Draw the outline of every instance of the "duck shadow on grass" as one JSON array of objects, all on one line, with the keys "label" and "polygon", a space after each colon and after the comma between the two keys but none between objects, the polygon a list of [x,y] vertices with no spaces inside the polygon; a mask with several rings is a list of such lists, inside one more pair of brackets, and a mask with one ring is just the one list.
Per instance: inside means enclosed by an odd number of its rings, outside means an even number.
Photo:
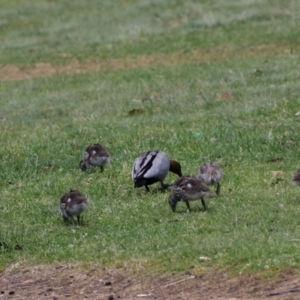
[{"label": "duck shadow on grass", "polygon": [[78,220],[74,220],[74,222],[71,220],[66,220],[60,219],[59,222],[60,224],[65,226],[68,227],[88,227],[90,224],[90,222],[85,220],[81,219],[79,223]]},{"label": "duck shadow on grass", "polygon": [[137,193],[139,195],[151,195],[164,194],[171,193],[171,190],[169,189],[163,189],[159,187],[155,188],[151,188],[149,192],[144,189],[139,189]]},{"label": "duck shadow on grass", "polygon": [[185,203],[183,203],[179,206],[179,204],[176,209],[176,212],[172,212],[175,214],[183,214],[200,213],[210,213],[214,211],[214,208],[207,208],[206,210],[202,207],[201,203],[198,205],[196,204],[189,210],[186,208]]}]

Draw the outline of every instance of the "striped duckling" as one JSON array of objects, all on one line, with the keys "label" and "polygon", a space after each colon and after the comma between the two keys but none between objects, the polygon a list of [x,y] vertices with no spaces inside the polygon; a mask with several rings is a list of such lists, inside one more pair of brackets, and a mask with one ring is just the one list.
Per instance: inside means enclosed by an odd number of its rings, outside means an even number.
[{"label": "striped duckling", "polygon": [[79,165],[82,171],[84,171],[88,168],[97,166],[100,167],[102,173],[104,169],[104,166],[110,162],[111,158],[110,154],[109,153],[101,144],[97,143],[98,144],[89,145],[86,149],[83,155],[83,159],[80,161]]},{"label": "striped duckling", "polygon": [[149,192],[149,188],[148,185],[151,185],[157,182],[161,182],[161,189],[163,190],[169,187],[169,185],[163,183],[169,171],[174,173],[181,177],[182,176],[180,163],[174,160],[170,160],[165,152],[157,150],[158,151],[150,151],[142,153],[138,157],[135,161],[132,170],[132,178],[134,182],[134,188],[145,186],[146,191]]},{"label": "striped duckling", "polygon": [[176,210],[177,202],[181,201],[185,202],[189,211],[190,208],[189,200],[194,200],[201,199],[202,205],[206,211],[206,205],[204,199],[205,196],[215,196],[216,194],[210,190],[206,183],[201,179],[195,176],[184,176],[174,181],[172,192],[169,198],[169,203],[174,213]]},{"label": "striped duckling", "polygon": [[87,208],[89,204],[87,199],[80,191],[76,190],[70,189],[70,191],[66,193],[61,197],[60,202],[60,210],[64,220],[68,222],[70,222],[70,218],[71,219],[73,224],[75,224],[75,222],[73,216],[77,216],[77,223],[79,226],[80,222],[80,216]]},{"label": "striped duckling", "polygon": [[294,174],[292,181],[292,184],[295,185],[300,186],[300,167]]},{"label": "striped duckling", "polygon": [[222,179],[222,172],[219,166],[216,162],[207,162],[205,163],[204,163],[200,166],[198,174],[198,178],[202,179],[207,185],[215,185],[216,183],[217,187],[216,194],[219,195],[221,186],[220,187],[220,182]]}]

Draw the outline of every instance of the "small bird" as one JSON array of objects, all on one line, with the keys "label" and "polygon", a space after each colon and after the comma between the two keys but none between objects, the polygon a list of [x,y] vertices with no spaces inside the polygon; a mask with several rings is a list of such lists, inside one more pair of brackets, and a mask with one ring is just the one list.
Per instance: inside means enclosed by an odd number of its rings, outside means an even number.
[{"label": "small bird", "polygon": [[77,223],[79,226],[80,222],[80,216],[87,208],[89,204],[87,199],[80,191],[76,190],[70,189],[70,191],[66,193],[61,197],[60,202],[60,210],[63,217],[65,221],[69,221],[71,219],[73,224],[75,224],[75,222],[73,216],[77,216]]},{"label": "small bird", "polygon": [[79,165],[82,171],[84,171],[89,167],[93,166],[91,167],[99,166],[101,170],[102,173],[104,169],[104,165],[108,164],[110,162],[111,158],[110,154],[109,153],[101,144],[97,143],[98,144],[89,145],[86,149],[83,155],[83,159],[80,161]]},{"label": "small bird", "polygon": [[300,167],[294,174],[292,181],[292,184],[295,185],[300,186]]},{"label": "small bird", "polygon": [[196,200],[200,198],[205,211],[206,209],[206,205],[204,200],[204,196],[215,196],[216,194],[210,190],[206,183],[201,179],[195,176],[184,176],[174,181],[172,192],[169,198],[169,203],[174,213],[176,210],[176,206],[179,201],[184,201],[189,211],[190,208],[189,200]]},{"label": "small bird", "polygon": [[220,190],[221,186],[220,187],[220,182],[222,179],[222,172],[218,164],[214,162],[206,162],[208,163],[204,163],[200,166],[198,174],[198,178],[202,179],[207,185],[212,185],[217,184],[217,188],[216,193],[218,195],[220,194]]},{"label": "small bird", "polygon": [[180,163],[174,160],[170,160],[165,152],[159,150],[155,151],[151,151],[145,152],[139,155],[135,161],[132,170],[132,178],[134,182],[134,188],[145,186],[146,191],[149,192],[149,188],[148,185],[151,185],[157,182],[161,182],[161,189],[163,190],[169,187],[169,185],[163,183],[169,171],[174,173],[181,177],[182,176]]}]

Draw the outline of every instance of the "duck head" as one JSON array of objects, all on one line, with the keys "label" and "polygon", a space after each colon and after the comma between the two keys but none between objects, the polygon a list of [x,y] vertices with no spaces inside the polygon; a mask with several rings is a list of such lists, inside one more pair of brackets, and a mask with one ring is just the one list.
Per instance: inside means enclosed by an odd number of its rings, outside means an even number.
[{"label": "duck head", "polygon": [[82,171],[86,171],[87,167],[87,165],[85,161],[81,160],[79,164],[79,168],[80,167]]},{"label": "duck head", "polygon": [[168,201],[171,208],[174,213],[176,210],[177,202],[178,202],[176,198],[174,197],[173,193],[172,193],[169,198]]},{"label": "duck head", "polygon": [[170,160],[170,164],[169,171],[170,171],[175,174],[176,174],[180,177],[182,177],[181,167],[180,163],[174,160]]}]

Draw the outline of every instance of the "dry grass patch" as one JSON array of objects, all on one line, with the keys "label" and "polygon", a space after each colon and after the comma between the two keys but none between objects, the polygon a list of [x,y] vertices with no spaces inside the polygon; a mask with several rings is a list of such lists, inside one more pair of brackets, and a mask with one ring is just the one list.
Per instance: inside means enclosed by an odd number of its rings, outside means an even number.
[{"label": "dry grass patch", "polygon": [[56,65],[52,63],[42,62],[32,65],[17,66],[15,65],[6,65],[0,66],[0,81],[6,81],[21,80],[40,77],[52,76],[62,74],[70,74],[88,72],[95,72],[112,71],[122,69],[129,69],[143,67],[166,66],[174,64],[195,63],[199,63],[220,60],[240,59],[250,57],[273,56],[279,54],[294,52],[299,52],[300,46],[282,43],[283,44],[272,44],[260,45],[244,48],[237,48],[231,45],[226,45],[208,49],[197,49],[189,51],[178,51],[171,53],[163,53],[152,55],[129,56],[122,58],[111,58],[107,59],[95,58],[90,58],[82,62],[75,59],[64,65]]}]

